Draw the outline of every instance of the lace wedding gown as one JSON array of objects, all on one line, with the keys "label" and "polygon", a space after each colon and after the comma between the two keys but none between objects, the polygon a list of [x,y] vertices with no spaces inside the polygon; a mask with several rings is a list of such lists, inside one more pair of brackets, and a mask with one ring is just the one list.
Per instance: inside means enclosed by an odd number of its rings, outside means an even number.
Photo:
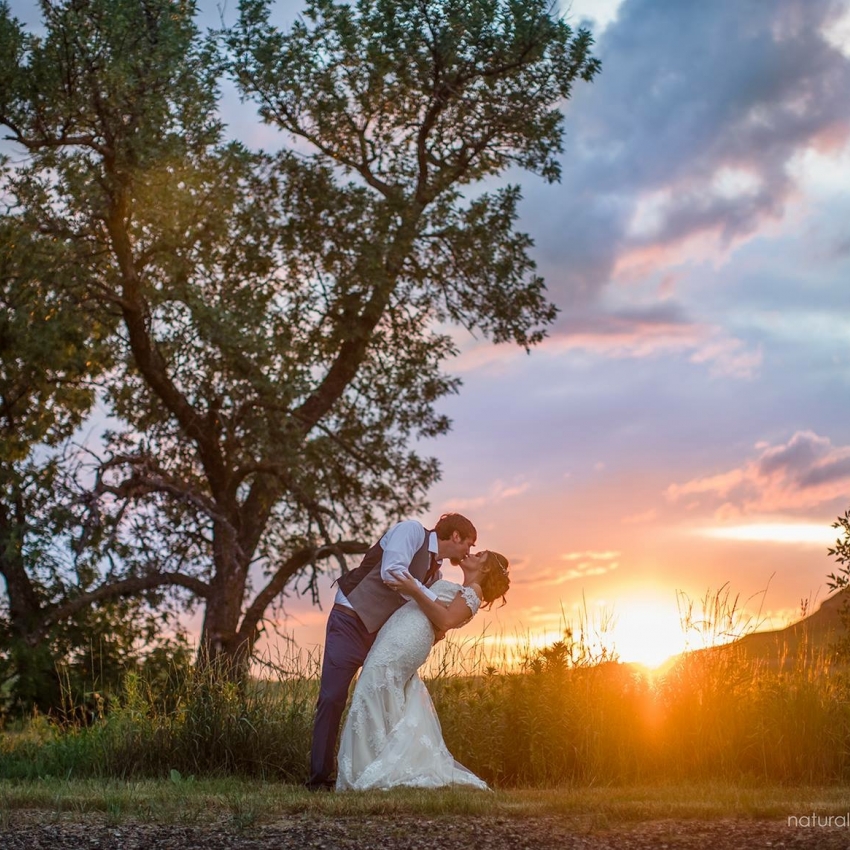
[{"label": "lace wedding gown", "polygon": [[[459,784],[488,790],[487,784],[453,759],[443,740],[440,723],[429,694],[417,672],[430,653],[434,640],[433,626],[414,600],[409,601],[392,615],[381,629],[366,659],[356,685],[342,736],[338,757],[337,790],[387,789],[395,786],[436,787]],[[430,587],[441,602],[450,602],[460,591],[471,610],[470,619],[478,611],[480,600],[473,589],[440,579]]]}]

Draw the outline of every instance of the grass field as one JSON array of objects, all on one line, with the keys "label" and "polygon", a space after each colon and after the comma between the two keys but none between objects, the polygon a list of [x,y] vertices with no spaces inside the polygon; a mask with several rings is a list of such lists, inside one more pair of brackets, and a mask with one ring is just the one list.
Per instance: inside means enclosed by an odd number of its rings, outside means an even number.
[{"label": "grass field", "polygon": [[22,809],[48,812],[57,819],[103,812],[108,822],[117,824],[128,820],[169,824],[195,824],[224,821],[238,828],[264,823],[281,816],[298,814],[320,817],[338,817],[406,815],[423,816],[481,815],[517,818],[556,815],[575,819],[588,827],[605,828],[608,824],[665,819],[765,818],[774,820],[817,811],[819,815],[844,815],[848,808],[846,788],[831,786],[790,786],[715,782],[618,785],[483,792],[463,789],[427,791],[409,789],[387,792],[312,794],[297,786],[232,778],[213,780],[191,780],[177,778],[124,782],[113,780],[72,780],[0,781],[0,826],[9,824]]},{"label": "grass field", "polygon": [[[784,654],[782,664],[768,663],[735,645],[686,654],[663,675],[653,676],[587,652],[582,643],[566,635],[564,640],[525,655],[521,664],[502,662],[480,643],[442,641],[428,666],[428,685],[441,721],[446,744],[456,759],[499,790],[496,797],[450,796],[451,806],[561,807],[622,799],[628,807],[676,806],[683,812],[722,811],[729,805],[774,812],[818,800],[832,801],[850,782],[850,673],[827,649],[798,644],[795,654]],[[316,671],[287,662],[276,680],[255,680],[239,685],[214,669],[183,668],[165,685],[154,686],[135,673],[128,674],[120,691],[48,717],[35,716],[0,729],[0,801],[14,808],[28,799],[56,799],[64,806],[96,805],[106,811],[138,811],[160,793],[162,811],[182,799],[175,812],[210,806],[258,811],[341,806],[447,805],[438,794],[418,800],[416,794],[318,800],[304,796],[297,787],[306,777],[317,684]],[[784,789],[808,796],[803,800],[765,789]],[[610,789],[642,789],[621,796]]]}]

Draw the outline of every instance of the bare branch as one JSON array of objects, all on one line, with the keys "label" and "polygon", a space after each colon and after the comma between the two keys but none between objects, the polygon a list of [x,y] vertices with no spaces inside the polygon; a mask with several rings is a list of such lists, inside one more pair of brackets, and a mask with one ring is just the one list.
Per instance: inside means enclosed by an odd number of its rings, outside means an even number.
[{"label": "bare branch", "polygon": [[360,541],[341,541],[335,544],[327,545],[317,548],[304,548],[293,553],[278,569],[267,584],[257,595],[246,611],[237,638],[238,645],[247,642],[252,647],[258,636],[260,624],[266,610],[271,603],[283,590],[290,579],[308,564],[334,557],[342,559],[345,555],[362,554],[368,551],[369,545]]},{"label": "bare branch", "polygon": [[48,610],[35,631],[28,636],[28,640],[35,644],[50,626],[73,615],[97,602],[137,595],[145,591],[167,586],[182,587],[203,598],[207,597],[210,589],[207,583],[195,577],[176,572],[162,573],[154,573],[103,584],[93,590],[83,593],[53,607]]},{"label": "bare branch", "polygon": [[[101,465],[97,473],[94,491],[97,494],[109,493],[123,499],[137,499],[145,495],[157,492],[172,495],[197,507],[214,521],[230,525],[229,520],[218,508],[214,501],[187,482],[182,480],[159,468],[152,458],[142,455],[116,455]],[[129,465],[133,470],[132,475],[117,484],[109,484],[103,480],[104,473],[111,469]]]}]

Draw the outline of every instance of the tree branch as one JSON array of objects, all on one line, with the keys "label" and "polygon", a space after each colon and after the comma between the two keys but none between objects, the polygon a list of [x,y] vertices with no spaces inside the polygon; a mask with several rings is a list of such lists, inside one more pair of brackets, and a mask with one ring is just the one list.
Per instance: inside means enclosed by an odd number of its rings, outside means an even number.
[{"label": "tree branch", "polygon": [[104,157],[112,156],[111,149],[96,142],[93,135],[83,135],[71,136],[63,134],[55,138],[46,138],[38,140],[29,139],[15,129],[6,119],[2,121],[13,130],[16,136],[6,138],[17,142],[32,152],[47,148],[55,148],[67,146],[73,146],[88,147]]},{"label": "tree branch", "polygon": [[[188,483],[177,478],[158,468],[150,457],[129,455],[116,455],[102,465],[98,471],[94,490],[96,494],[109,493],[123,499],[135,499],[153,492],[167,493],[184,500],[197,507],[214,521],[230,524],[228,519],[218,508],[214,500],[199,492]],[[133,472],[131,476],[117,484],[108,484],[103,479],[104,471],[124,465],[132,466]]]},{"label": "tree branch", "polygon": [[35,631],[28,636],[28,640],[33,644],[39,640],[50,625],[72,616],[96,602],[136,595],[144,591],[167,586],[182,587],[189,590],[199,597],[206,598],[209,592],[209,585],[200,579],[181,573],[152,573],[145,575],[103,584],[93,590],[84,593],[48,609]]},{"label": "tree branch", "polygon": [[279,568],[265,587],[258,594],[245,613],[237,637],[237,646],[247,641],[252,648],[259,634],[259,625],[269,605],[281,593],[292,576],[309,564],[334,556],[341,559],[346,555],[363,554],[368,551],[369,545],[359,541],[341,541],[341,542],[316,548],[304,548],[292,554]]},{"label": "tree branch", "polygon": [[105,221],[122,278],[124,301],[121,306],[124,321],[135,364],[152,390],[175,417],[187,435],[194,441],[214,494],[219,496],[225,492],[227,475],[215,431],[205,426],[204,418],[172,381],[167,364],[150,333],[140,279],[137,271],[130,236],[124,223],[129,213],[127,197],[120,193],[112,202],[112,207]]}]

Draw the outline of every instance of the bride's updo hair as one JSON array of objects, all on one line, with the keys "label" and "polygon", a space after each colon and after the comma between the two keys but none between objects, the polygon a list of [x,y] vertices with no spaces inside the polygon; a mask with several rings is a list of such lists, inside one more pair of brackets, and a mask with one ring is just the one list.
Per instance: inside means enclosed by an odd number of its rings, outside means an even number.
[{"label": "bride's updo hair", "polygon": [[509,570],[509,563],[506,557],[496,552],[488,551],[486,560],[481,572],[478,577],[478,582],[481,588],[483,600],[486,607],[490,608],[495,600],[501,597],[503,606],[506,602],[505,595],[510,585]]}]

